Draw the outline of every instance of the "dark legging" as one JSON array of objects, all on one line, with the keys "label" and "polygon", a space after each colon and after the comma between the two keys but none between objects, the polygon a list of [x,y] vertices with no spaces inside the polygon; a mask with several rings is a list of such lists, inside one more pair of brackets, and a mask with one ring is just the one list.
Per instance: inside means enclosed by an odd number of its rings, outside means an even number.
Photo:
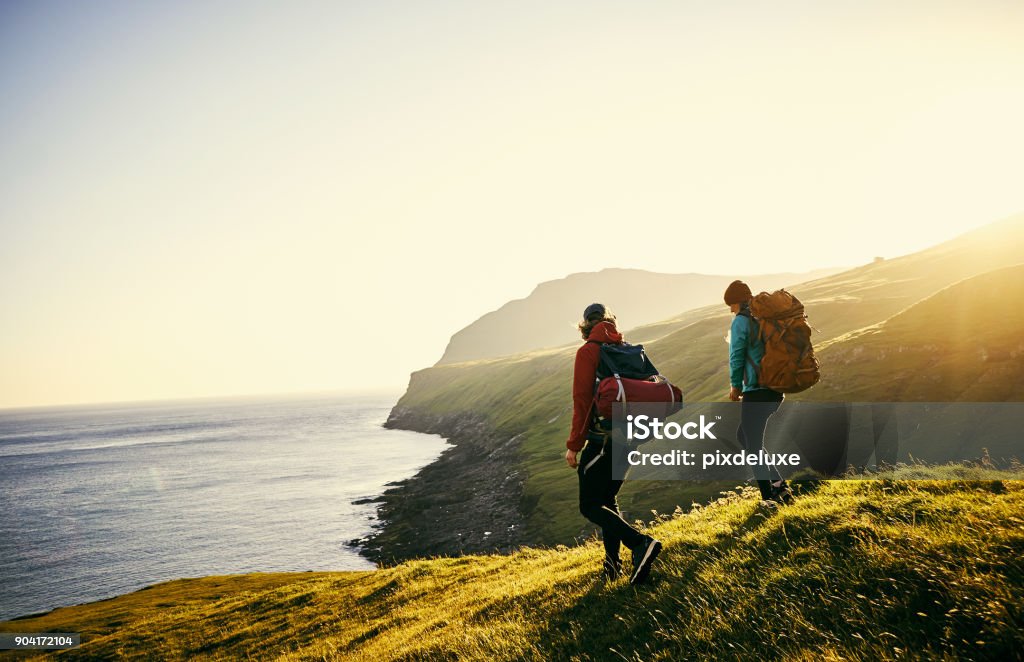
[{"label": "dark legging", "polygon": [[[741,412],[741,422],[737,432],[737,438],[746,452],[757,453],[763,449],[763,441],[767,421],[778,409],[783,399],[783,394],[765,388],[744,392],[742,397]],[[783,480],[775,466],[753,465],[752,467],[757,484],[763,498],[768,499],[771,495],[771,482]]]},{"label": "dark legging", "polygon": [[578,458],[579,493],[580,511],[582,515],[602,529],[602,535],[607,558],[618,559],[620,546],[623,542],[629,549],[638,546],[644,539],[643,535],[627,523],[622,517],[618,508],[616,497],[623,480],[612,480],[613,453],[625,452],[620,444],[613,444],[611,440],[598,435],[590,435],[586,446]]}]

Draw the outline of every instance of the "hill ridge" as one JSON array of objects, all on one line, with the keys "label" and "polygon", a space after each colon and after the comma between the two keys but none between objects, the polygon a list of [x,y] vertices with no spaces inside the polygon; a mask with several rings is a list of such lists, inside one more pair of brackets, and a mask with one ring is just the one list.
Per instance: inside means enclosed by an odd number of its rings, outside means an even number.
[{"label": "hill ridge", "polygon": [[[526,297],[511,300],[484,314],[452,335],[442,356],[436,365],[503,357],[539,350],[562,347],[572,342],[578,334],[574,324],[583,306],[600,299],[628,325],[634,326],[653,321],[717,300],[727,284],[737,276],[712,275],[693,272],[677,274],[633,268],[609,267],[598,271],[573,273],[537,284]],[[804,281],[841,270],[833,268],[816,270],[804,273],[784,272],[750,277],[781,286]]]},{"label": "hill ridge", "polygon": [[981,273],[965,277],[943,287],[927,297],[909,304],[904,308],[882,320],[866,326],[858,328],[816,344],[816,349],[822,350],[832,345],[852,339],[866,331],[881,330],[887,324],[903,315],[912,313],[914,309],[926,305],[932,300],[962,286],[994,275],[1009,274],[1024,267],[1024,261],[1016,264],[1000,267]]}]

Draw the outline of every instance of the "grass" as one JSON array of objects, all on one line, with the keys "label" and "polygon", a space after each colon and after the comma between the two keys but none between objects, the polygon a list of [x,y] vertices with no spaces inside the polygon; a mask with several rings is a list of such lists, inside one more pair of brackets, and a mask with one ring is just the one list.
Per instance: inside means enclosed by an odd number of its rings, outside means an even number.
[{"label": "grass", "polygon": [[[174,581],[104,602],[56,610],[45,616],[1,623],[4,631],[78,631],[84,636],[81,649],[59,653],[60,658],[193,659],[513,660],[840,659],[1017,659],[1024,648],[1024,484],[979,468],[949,466],[927,471],[932,480],[837,481],[806,486],[795,505],[767,509],[749,488],[726,491],[718,500],[685,514],[658,517],[649,530],[666,544],[649,584],[634,588],[623,580],[607,584],[596,580],[602,551],[597,540],[573,548],[523,549],[509,555],[417,560],[372,572],[265,574]],[[908,476],[922,476],[920,467],[901,469]]]}]

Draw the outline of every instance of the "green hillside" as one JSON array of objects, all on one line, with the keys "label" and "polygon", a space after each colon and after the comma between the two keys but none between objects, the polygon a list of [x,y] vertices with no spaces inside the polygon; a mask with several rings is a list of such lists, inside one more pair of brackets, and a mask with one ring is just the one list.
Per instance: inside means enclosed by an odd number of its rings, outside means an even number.
[{"label": "green hillside", "polygon": [[[575,510],[576,477],[561,460],[570,423],[570,387],[574,348],[528,353],[519,356],[438,366],[413,373],[408,389],[393,411],[389,425],[445,434],[460,444],[477,444],[477,436],[457,434],[463,418],[481,419],[518,447],[514,461],[500,470],[522,482],[519,496],[522,527],[518,542],[561,544],[591,530]],[[846,397],[880,399],[903,393],[938,399],[963,395],[937,382],[917,380],[911,367],[893,374],[884,362],[870,365],[856,359],[857,348],[876,335],[880,324],[896,316],[876,342],[900,336],[905,347],[941,330],[931,322],[931,315],[942,315],[943,306],[971,298],[953,293],[922,309],[928,315],[898,314],[958,282],[1024,262],[1024,215],[985,227],[919,253],[871,264],[793,287],[794,293],[804,302],[821,349],[823,383],[802,396],[808,399]],[[727,387],[725,335],[731,318],[723,304],[689,311],[669,320],[626,332],[627,341],[644,343],[661,371],[683,388],[688,401],[723,400]],[[637,482],[626,484],[619,502],[625,511],[641,518],[653,508],[661,511],[707,499],[716,488],[705,484]],[[1005,356],[1019,362],[1019,338],[1024,329],[1018,312],[1009,312],[1010,304],[1001,302],[970,308],[961,328],[994,326],[999,330],[985,331],[989,362]],[[411,488],[402,488],[387,497],[394,506],[389,512],[391,532],[410,527],[400,503]],[[444,493],[442,469],[436,469],[430,485],[407,513],[412,518],[428,506],[432,490]],[[1020,399],[1019,379],[1010,390],[973,388],[976,395],[1000,400]],[[921,360],[960,365],[972,361],[967,354],[933,353],[926,349]],[[455,551],[483,551],[501,546],[478,537],[480,545],[467,545]],[[478,493],[502,478],[492,475],[467,491]],[[458,503],[438,509],[444,517],[458,517]],[[474,453],[485,463],[491,448],[484,444]],[[990,276],[1012,285],[1012,272]],[[477,517],[476,527],[494,527],[493,523]],[[969,354],[977,344],[965,339]],[[989,371],[990,377],[1000,373],[1001,368]],[[406,550],[415,555],[415,542]]]},{"label": "green hillside", "polygon": [[813,395],[818,399],[917,401],[927,400],[996,402],[1024,400],[1024,308],[1017,303],[1024,300],[1024,263],[966,279],[942,290],[883,322],[856,330],[822,344],[819,357],[829,368],[830,377]]},{"label": "green hillside", "polygon": [[[666,544],[649,584],[633,588],[624,579],[608,584],[596,580],[602,553],[599,542],[552,550],[521,549],[509,555],[417,560],[372,572],[262,574],[173,581],[107,601],[59,609],[42,616],[0,623],[2,631],[81,632],[84,646],[54,656],[62,659],[499,660],[668,660],[691,659],[742,660],[1018,659],[1024,644],[1024,519],[1024,483],[1003,481],[992,470],[947,467],[930,473],[943,481],[834,482],[806,488],[794,505],[779,509],[762,506],[751,490],[729,492],[707,507],[657,521],[650,530]],[[906,468],[899,478],[916,476]]]}]

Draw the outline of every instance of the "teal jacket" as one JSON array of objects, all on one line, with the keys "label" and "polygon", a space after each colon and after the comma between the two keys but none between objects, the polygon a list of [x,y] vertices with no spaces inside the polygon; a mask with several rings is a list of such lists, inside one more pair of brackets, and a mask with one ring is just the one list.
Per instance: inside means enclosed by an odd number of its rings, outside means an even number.
[{"label": "teal jacket", "polygon": [[732,322],[730,333],[730,385],[737,388],[742,387],[742,391],[746,392],[762,388],[758,384],[755,366],[759,366],[766,350],[763,341],[758,338],[758,326],[749,315],[749,309],[745,305],[740,314],[736,314]]}]

